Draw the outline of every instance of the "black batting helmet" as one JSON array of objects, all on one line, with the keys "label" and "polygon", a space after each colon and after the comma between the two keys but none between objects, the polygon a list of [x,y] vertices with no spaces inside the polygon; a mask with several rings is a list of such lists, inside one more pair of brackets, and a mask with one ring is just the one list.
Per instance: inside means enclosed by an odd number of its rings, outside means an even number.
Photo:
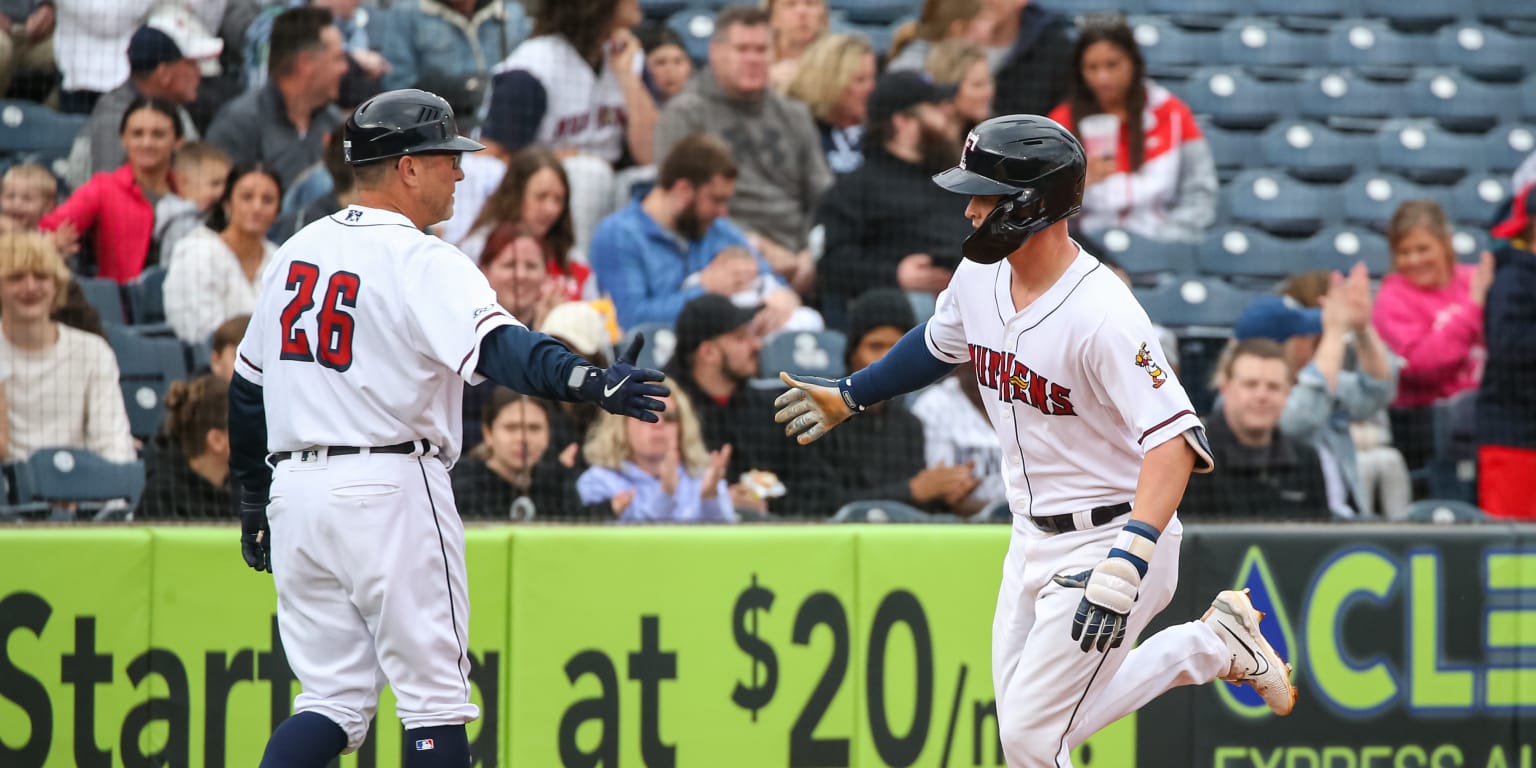
[{"label": "black batting helmet", "polygon": [[356,165],[378,160],[412,154],[478,151],[485,148],[481,143],[459,136],[453,110],[447,101],[432,93],[415,89],[403,89],[382,93],[362,103],[347,120],[344,132],[344,156],[347,163]]},{"label": "black batting helmet", "polygon": [[962,245],[963,256],[984,265],[998,262],[1018,248],[1036,232],[1081,211],[1087,165],[1085,152],[1076,137],[1055,121],[1037,115],[1014,115],[992,118],[980,124],[968,135],[959,165],[933,177],[938,186],[957,193],[975,196],[1000,195],[1005,197]]}]

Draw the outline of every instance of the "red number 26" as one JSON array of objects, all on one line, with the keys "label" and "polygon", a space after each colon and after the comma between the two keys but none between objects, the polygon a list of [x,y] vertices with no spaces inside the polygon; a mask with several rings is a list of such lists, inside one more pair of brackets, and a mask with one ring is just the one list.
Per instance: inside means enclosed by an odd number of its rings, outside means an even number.
[{"label": "red number 26", "polygon": [[303,314],[315,306],[314,295],[320,272],[316,265],[301,261],[290,262],[284,288],[295,293],[280,315],[282,335],[280,359],[315,362],[342,373],[348,370],[353,360],[354,317],[342,308],[356,308],[361,282],[356,273],[338,271],[330,277],[320,307],[318,319],[319,345],[312,354],[307,331],[297,325]]}]

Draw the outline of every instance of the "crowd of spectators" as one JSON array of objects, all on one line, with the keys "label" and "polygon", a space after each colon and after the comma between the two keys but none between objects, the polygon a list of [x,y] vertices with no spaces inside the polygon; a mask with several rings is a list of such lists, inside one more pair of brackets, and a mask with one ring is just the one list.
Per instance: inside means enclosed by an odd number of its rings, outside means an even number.
[{"label": "crowd of spectators", "polygon": [[[148,479],[138,514],[149,519],[229,516],[224,398],[234,353],[267,266],[287,236],[353,202],[341,124],[362,100],[385,89],[419,87],[443,95],[486,150],[463,157],[453,216],[434,230],[477,263],[509,313],[602,365],[631,331],[643,330],[674,391],[664,420],[650,425],[481,385],[465,395],[465,457],[454,470],[458,507],[467,519],[730,520],[830,516],[846,502],[876,498],[905,504],[939,519],[1007,519],[999,451],[969,367],[913,397],[877,406],[810,448],[793,445],[772,421],[773,375],[762,363],[775,339],[807,335],[792,364],[847,372],[871,363],[924,317],[959,263],[966,202],[935,187],[929,177],[956,162],[968,130],[997,113],[1046,113],[1081,137],[1089,155],[1083,210],[1073,224],[1086,243],[1112,229],[1149,240],[1198,243],[1217,219],[1218,177],[1211,149],[1191,108],[1148,75],[1145,57],[1123,16],[1066,17],[1028,0],[913,0],[914,15],[887,46],[836,27],[826,0],[771,0],[719,9],[701,61],[671,27],[645,18],[638,0],[0,0],[0,92],[80,116],[82,127],[52,166],[13,161],[0,180],[0,378],[4,459],[19,462],[41,447],[70,446],[145,465]],[[1536,373],[1532,196],[1527,185],[1492,232],[1500,246],[1475,264],[1458,264],[1446,214],[1431,200],[1403,203],[1387,228],[1392,270],[1377,284],[1365,268],[1298,273],[1244,311],[1209,381],[1183,381],[1216,394],[1206,421],[1219,472],[1194,478],[1183,509],[1192,517],[1259,519],[1397,518],[1427,492],[1442,423],[1477,436],[1481,505],[1501,515],[1529,516],[1536,475],[1536,411],[1522,395]],[[160,429],[142,436],[131,428],[113,334],[180,339],[197,370],[159,390]],[[104,283],[131,299],[151,283],[163,305],[151,321],[86,300]],[[830,331],[844,346],[822,349]]]}]

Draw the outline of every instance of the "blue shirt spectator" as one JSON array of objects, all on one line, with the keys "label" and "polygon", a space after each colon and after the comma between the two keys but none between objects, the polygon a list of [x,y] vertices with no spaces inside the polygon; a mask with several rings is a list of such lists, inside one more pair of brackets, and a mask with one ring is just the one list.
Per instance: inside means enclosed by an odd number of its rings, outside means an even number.
[{"label": "blue shirt spectator", "polygon": [[381,80],[383,89],[419,88],[437,93],[453,105],[461,128],[475,123],[488,88],[490,66],[506,58],[528,36],[531,26],[522,5],[514,0],[412,0],[397,3],[387,12],[378,13],[370,32],[371,40],[392,68]]},{"label": "blue shirt spectator", "polygon": [[596,467],[589,468],[578,478],[577,489],[583,504],[592,504],[612,499],[627,491],[633,492],[632,498],[616,515],[623,521],[716,521],[733,522],[736,518],[727,486],[723,479],[716,480],[716,492],[713,498],[702,499],[702,480],[679,470],[676,487],[671,494],[667,493],[660,480],[631,462],[625,462],[619,470]]}]

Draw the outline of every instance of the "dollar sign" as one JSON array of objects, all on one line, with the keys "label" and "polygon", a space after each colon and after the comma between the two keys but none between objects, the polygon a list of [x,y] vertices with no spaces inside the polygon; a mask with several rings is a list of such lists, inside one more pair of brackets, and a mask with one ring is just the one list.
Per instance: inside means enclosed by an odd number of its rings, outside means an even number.
[{"label": "dollar sign", "polygon": [[758,635],[759,623],[758,612],[770,610],[774,600],[774,594],[766,588],[758,585],[755,572],[749,586],[741,592],[735,604],[733,615],[733,634],[738,645],[752,660],[751,665],[750,686],[739,681],[735,684],[731,698],[736,705],[750,711],[753,722],[757,721],[757,711],[772,701],[777,685],[777,659],[772,647]]}]

